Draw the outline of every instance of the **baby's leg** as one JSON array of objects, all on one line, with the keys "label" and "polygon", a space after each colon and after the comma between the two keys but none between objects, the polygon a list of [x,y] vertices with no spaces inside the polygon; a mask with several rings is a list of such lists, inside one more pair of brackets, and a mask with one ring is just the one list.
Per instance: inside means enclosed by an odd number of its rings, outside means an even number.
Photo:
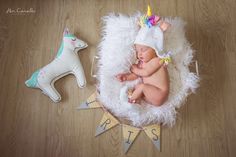
[{"label": "baby's leg", "polygon": [[139,84],[135,89],[132,95],[131,99],[134,100],[139,99],[143,97],[144,97],[145,101],[146,101],[156,106],[159,106],[163,104],[166,99],[168,95],[168,92],[164,91],[163,91],[159,88],[155,87],[155,86],[147,84]]},{"label": "baby's leg", "polygon": [[130,98],[130,102],[134,102],[138,103],[140,99],[144,96],[143,93],[143,89],[142,89],[144,84],[142,82],[141,84],[137,84],[135,87],[134,91],[132,93]]},{"label": "baby's leg", "polygon": [[145,84],[143,88],[144,98],[145,100],[153,105],[157,106],[161,106],[166,100],[168,96],[168,91],[164,91],[159,88],[152,85],[146,84]]}]

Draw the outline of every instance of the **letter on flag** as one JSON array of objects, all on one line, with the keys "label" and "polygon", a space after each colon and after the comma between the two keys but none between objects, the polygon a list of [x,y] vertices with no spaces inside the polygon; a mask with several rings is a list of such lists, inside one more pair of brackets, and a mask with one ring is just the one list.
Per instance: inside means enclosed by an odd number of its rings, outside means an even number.
[{"label": "letter on flag", "polygon": [[101,134],[110,129],[120,123],[119,122],[119,121],[108,112],[104,112],[103,116],[98,127],[97,127],[95,136],[97,136]]},{"label": "letter on flag", "polygon": [[102,107],[101,106],[97,100],[97,94],[99,93],[95,92],[86,100],[87,101],[83,103],[76,109],[80,109],[78,110],[83,109],[98,108]]},{"label": "letter on flag", "polygon": [[124,148],[124,152],[127,153],[130,147],[139,133],[140,131],[140,129],[135,127],[123,124],[122,124],[123,140]]},{"label": "letter on flag", "polygon": [[153,124],[155,125],[151,125],[144,127],[143,128],[147,136],[151,139],[155,146],[160,152],[161,148],[160,150],[160,144],[161,130],[161,126],[158,124]]}]

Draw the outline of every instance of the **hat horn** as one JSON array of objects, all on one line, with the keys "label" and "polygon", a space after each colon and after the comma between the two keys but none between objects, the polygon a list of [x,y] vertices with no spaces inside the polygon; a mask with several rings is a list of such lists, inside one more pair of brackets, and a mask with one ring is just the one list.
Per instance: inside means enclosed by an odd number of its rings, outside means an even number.
[{"label": "hat horn", "polygon": [[150,6],[148,4],[147,16],[151,16],[152,15]]}]

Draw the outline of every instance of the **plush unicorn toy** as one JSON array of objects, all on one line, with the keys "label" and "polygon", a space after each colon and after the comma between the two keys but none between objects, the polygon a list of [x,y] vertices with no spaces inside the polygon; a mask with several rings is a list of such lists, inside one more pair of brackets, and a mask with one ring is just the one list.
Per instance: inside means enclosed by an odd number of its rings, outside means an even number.
[{"label": "plush unicorn toy", "polygon": [[63,39],[60,47],[57,54],[56,58],[50,63],[42,68],[38,70],[33,73],[30,79],[25,82],[26,86],[32,88],[37,88],[41,89],[43,93],[50,97],[54,102],[58,102],[62,99],[60,95],[54,87],[54,82],[62,77],[72,73],[73,74],[75,75],[78,85],[81,88],[86,86],[86,80],[83,68],[79,59],[77,52],[78,51],[87,47],[87,44],[83,41],[74,36],[75,35],[70,34],[68,29],[67,27],[64,31],[63,35]]}]

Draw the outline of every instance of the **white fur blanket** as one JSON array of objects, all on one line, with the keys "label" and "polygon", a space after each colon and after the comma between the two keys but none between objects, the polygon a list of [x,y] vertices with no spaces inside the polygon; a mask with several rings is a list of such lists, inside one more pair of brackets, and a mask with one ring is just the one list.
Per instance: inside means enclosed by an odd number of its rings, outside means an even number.
[{"label": "white fur blanket", "polygon": [[115,77],[118,73],[128,72],[136,57],[133,48],[133,43],[139,29],[137,22],[140,12],[132,16],[127,16],[120,14],[117,15],[113,14],[103,17],[104,26],[102,30],[102,38],[99,47],[98,54],[100,58],[98,66],[98,88],[100,92],[99,101],[111,112],[118,117],[127,119],[131,121],[133,125],[138,127],[154,123],[161,123],[164,125],[172,126],[175,124],[176,114],[176,108],[179,108],[183,103],[187,96],[197,88],[199,78],[193,73],[189,71],[189,64],[191,63],[193,56],[193,52],[187,39],[186,41],[184,27],[185,23],[179,18],[163,18],[172,25],[164,34],[164,49],[172,51],[172,60],[173,62],[168,65],[168,69],[170,78],[170,92],[168,100],[161,107],[155,107],[143,102],[141,106],[137,105],[131,105],[128,103],[121,102],[119,98],[121,88],[125,85],[133,85],[137,83],[137,81],[135,81],[124,83],[119,82]]}]

